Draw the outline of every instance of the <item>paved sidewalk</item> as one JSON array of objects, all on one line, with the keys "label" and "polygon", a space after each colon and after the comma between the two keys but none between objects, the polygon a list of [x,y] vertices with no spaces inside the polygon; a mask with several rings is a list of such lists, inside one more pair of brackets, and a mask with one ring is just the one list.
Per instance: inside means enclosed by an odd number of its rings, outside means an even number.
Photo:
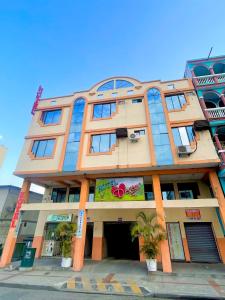
[{"label": "paved sidewalk", "polygon": [[54,290],[74,292],[81,292],[111,294],[130,295],[140,296],[140,297],[149,295],[161,298],[180,299],[225,299],[225,267],[221,264],[216,265],[204,264],[173,264],[174,273],[170,274],[165,274],[160,271],[153,274],[148,274],[144,263],[129,261],[114,261],[104,260],[98,263],[87,261],[82,272],[74,272],[71,270],[64,270],[59,267],[57,260],[46,261],[42,260],[35,264],[35,269],[31,271],[8,270],[0,269],[0,286],[4,286]]}]

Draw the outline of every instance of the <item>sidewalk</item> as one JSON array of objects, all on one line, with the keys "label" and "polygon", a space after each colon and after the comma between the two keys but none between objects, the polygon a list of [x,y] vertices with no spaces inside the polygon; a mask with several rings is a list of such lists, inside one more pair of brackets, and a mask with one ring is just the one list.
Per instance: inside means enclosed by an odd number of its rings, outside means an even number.
[{"label": "sidewalk", "polygon": [[122,261],[104,260],[98,263],[87,260],[82,272],[74,272],[71,270],[62,270],[59,266],[59,260],[42,260],[36,261],[34,270],[30,271],[9,270],[3,269],[0,270],[0,286],[17,287],[37,289],[55,290],[73,292],[81,292],[111,294],[143,296],[149,296],[161,298],[180,299],[225,299],[225,266],[221,264],[214,265],[206,264],[185,264],[177,263],[173,264],[174,273],[170,274],[165,274],[160,271],[153,274],[147,274],[146,267],[144,263],[133,261]]}]

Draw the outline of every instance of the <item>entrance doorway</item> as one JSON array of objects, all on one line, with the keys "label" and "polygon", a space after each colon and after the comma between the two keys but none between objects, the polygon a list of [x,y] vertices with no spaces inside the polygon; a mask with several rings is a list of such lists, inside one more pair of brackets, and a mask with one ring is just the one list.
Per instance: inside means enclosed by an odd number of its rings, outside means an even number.
[{"label": "entrance doorway", "polygon": [[87,223],[86,234],[85,248],[84,255],[85,258],[91,258],[92,254],[93,235],[93,223]]},{"label": "entrance doorway", "polygon": [[213,232],[211,223],[202,222],[200,223],[184,223],[187,240],[189,250],[192,263],[193,262],[201,262],[216,263],[220,262],[220,259],[215,239]]},{"label": "entrance doorway", "polygon": [[136,239],[132,242],[130,231],[130,230],[132,223],[130,222],[120,222],[122,223],[114,222],[105,222],[104,225],[104,232],[106,251],[106,256],[112,258],[116,259],[120,259],[139,260],[139,244],[138,239]]}]

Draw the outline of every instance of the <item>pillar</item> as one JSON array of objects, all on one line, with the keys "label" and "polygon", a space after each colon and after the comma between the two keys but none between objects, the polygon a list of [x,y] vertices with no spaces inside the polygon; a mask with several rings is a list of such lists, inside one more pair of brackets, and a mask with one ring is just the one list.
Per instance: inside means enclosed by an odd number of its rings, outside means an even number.
[{"label": "pillar", "polygon": [[221,150],[221,152],[218,152],[219,156],[222,161],[223,165],[225,164],[225,153],[223,152],[223,148],[221,144],[217,134],[214,135],[214,139],[216,143],[216,145],[218,150]]},{"label": "pillar", "polygon": [[200,97],[199,100],[200,105],[202,109],[204,115],[206,119],[209,119],[209,115],[206,109],[207,109],[205,102],[203,97]]},{"label": "pillar", "polygon": [[21,190],[19,194],[16,206],[11,222],[9,230],[4,246],[0,262],[0,267],[2,268],[8,265],[11,261],[13,254],[15,248],[18,230],[17,225],[19,221],[20,213],[21,208],[22,204],[28,202],[29,197],[30,183],[27,179],[24,179]]},{"label": "pillar", "polygon": [[103,259],[103,222],[94,222],[94,231],[93,236],[92,253],[92,260],[99,261]]},{"label": "pillar", "polygon": [[43,235],[44,233],[44,229],[46,221],[47,216],[49,213],[48,211],[46,212],[41,211],[39,214],[37,223],[34,235],[32,246],[34,248],[36,248],[35,257],[36,258],[40,258],[41,256],[44,239]]},{"label": "pillar", "polygon": [[75,249],[74,253],[73,262],[73,268],[75,271],[79,271],[83,268],[84,262],[84,254],[86,235],[87,216],[86,207],[86,202],[88,201],[89,189],[89,182],[87,179],[83,179],[81,183],[80,200],[79,205],[77,230],[76,241],[74,249]]},{"label": "pillar", "polygon": [[215,83],[217,84],[218,82],[217,74],[214,73],[213,67],[210,67],[209,70],[211,75],[215,75],[213,77]]},{"label": "pillar", "polygon": [[[160,179],[159,175],[154,175],[152,176],[153,184],[153,188],[156,205],[156,212],[158,216],[159,216],[158,221],[164,228],[166,230],[165,214],[163,205],[163,201],[161,192]],[[167,239],[163,241],[162,241],[160,246],[161,250],[161,258],[162,262],[163,272],[168,272],[168,273],[172,272],[172,268],[170,255],[169,246],[168,240]]]},{"label": "pillar", "polygon": [[224,94],[221,94],[220,96],[221,100],[223,102],[224,108],[225,106],[225,98]]}]

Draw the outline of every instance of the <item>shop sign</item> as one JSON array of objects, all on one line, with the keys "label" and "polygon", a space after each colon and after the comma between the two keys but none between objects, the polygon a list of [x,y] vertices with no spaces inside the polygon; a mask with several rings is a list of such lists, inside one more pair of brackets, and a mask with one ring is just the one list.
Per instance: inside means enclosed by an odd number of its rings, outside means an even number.
[{"label": "shop sign", "polygon": [[143,178],[141,177],[135,177],[133,178],[112,178],[98,179],[96,180],[95,201],[141,201],[145,200]]},{"label": "shop sign", "polygon": [[84,217],[84,210],[79,210],[77,225],[76,239],[77,238],[81,238],[82,236],[83,227]]},{"label": "shop sign", "polygon": [[186,209],[185,211],[187,219],[188,218],[194,220],[200,220],[201,218],[201,214],[199,209]]},{"label": "shop sign", "polygon": [[19,218],[20,210],[24,200],[24,192],[20,192],[19,195],[15,210],[11,221],[10,228],[16,228],[17,220],[18,222]]},{"label": "shop sign", "polygon": [[47,220],[49,222],[71,222],[72,220],[72,214],[64,215],[58,215],[50,214],[52,215],[48,215]]},{"label": "shop sign", "polygon": [[171,259],[174,260],[183,260],[185,259],[181,235],[179,223],[167,223],[167,232],[170,250]]}]

